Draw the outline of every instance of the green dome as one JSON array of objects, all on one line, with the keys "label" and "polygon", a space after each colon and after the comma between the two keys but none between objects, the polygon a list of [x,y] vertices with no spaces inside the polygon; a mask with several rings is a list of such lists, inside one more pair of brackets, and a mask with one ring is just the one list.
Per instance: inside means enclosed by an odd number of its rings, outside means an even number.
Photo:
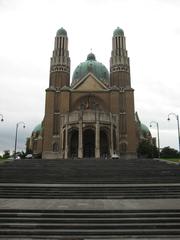
[{"label": "green dome", "polygon": [[58,31],[57,30],[56,36],[63,36],[61,35],[66,36],[67,36],[67,33],[65,29],[61,27]]},{"label": "green dome", "polygon": [[33,132],[41,132],[42,128],[42,126],[43,125],[39,124],[33,129]]},{"label": "green dome", "polygon": [[120,36],[124,36],[124,32],[121,28],[117,27],[114,31],[113,33],[113,37]]},{"label": "green dome", "polygon": [[141,123],[140,127],[142,132],[146,134],[150,134],[150,130],[149,129],[146,125]]},{"label": "green dome", "polygon": [[94,54],[93,53],[89,53],[91,54],[88,54],[87,59],[86,61],[79,64],[74,71],[72,79],[72,85],[74,85],[90,72],[91,72],[95,75],[97,79],[101,81],[107,85],[109,85],[109,73],[106,67],[101,63],[96,61],[96,58]]}]

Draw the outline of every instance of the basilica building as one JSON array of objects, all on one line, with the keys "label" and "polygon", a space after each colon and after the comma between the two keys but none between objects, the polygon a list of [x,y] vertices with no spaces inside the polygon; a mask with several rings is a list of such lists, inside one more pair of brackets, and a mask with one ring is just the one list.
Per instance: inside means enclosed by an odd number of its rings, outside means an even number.
[{"label": "basilica building", "polygon": [[45,114],[42,123],[35,128],[30,139],[29,138],[28,144],[34,154],[41,155],[44,159],[93,158],[109,157],[115,154],[128,158],[136,157],[136,152],[140,134],[139,133],[140,125],[137,121],[135,116],[134,101],[134,90],[131,86],[130,67],[129,59],[126,47],[126,40],[123,29],[118,28],[113,31],[112,42],[112,49],[110,59],[110,66],[109,71],[102,63],[98,62],[98,57],[91,52],[87,55],[87,59],[78,65],[74,71],[72,77],[72,81],[70,78],[70,60],[68,48],[68,38],[66,30],[62,28],[57,31],[55,38],[53,51],[50,63],[50,72],[49,85],[46,91],[46,95]]}]

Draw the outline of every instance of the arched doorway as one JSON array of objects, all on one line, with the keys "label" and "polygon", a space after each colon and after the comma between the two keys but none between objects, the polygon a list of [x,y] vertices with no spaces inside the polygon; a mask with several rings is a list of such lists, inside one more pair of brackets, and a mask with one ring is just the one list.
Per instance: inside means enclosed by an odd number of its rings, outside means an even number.
[{"label": "arched doorway", "polygon": [[95,157],[95,134],[93,129],[88,129],[84,131],[83,134],[83,157],[88,158]]},{"label": "arched doorway", "polygon": [[70,129],[69,136],[69,142],[70,140],[69,145],[69,157],[74,158],[74,157],[78,157],[78,130],[76,129],[72,129],[71,131]]},{"label": "arched doorway", "polygon": [[108,133],[105,129],[101,129],[100,132],[100,156],[104,158],[110,155],[109,150],[109,144]]}]

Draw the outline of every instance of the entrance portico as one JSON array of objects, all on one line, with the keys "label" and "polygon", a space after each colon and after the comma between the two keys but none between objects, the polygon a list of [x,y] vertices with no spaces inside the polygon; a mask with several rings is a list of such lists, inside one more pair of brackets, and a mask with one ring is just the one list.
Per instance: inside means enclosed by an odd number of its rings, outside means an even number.
[{"label": "entrance portico", "polygon": [[65,142],[61,146],[65,146],[64,151],[64,157],[66,158],[70,157],[71,158],[98,158],[102,157],[104,158],[110,155],[113,150],[112,149],[115,145],[113,143],[117,141],[113,138],[113,132],[116,128],[116,123],[114,117],[114,121],[109,121],[113,118],[110,114],[99,111],[86,111],[79,113],[75,112],[68,113],[62,116],[64,136],[66,136],[61,140]]}]

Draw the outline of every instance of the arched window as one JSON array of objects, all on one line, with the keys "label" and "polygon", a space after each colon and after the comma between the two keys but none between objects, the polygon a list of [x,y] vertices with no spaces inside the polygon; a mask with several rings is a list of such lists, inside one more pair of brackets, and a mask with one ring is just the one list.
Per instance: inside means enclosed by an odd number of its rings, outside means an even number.
[{"label": "arched window", "polygon": [[53,142],[53,152],[58,152],[59,150],[59,145],[56,141],[54,144]]}]

